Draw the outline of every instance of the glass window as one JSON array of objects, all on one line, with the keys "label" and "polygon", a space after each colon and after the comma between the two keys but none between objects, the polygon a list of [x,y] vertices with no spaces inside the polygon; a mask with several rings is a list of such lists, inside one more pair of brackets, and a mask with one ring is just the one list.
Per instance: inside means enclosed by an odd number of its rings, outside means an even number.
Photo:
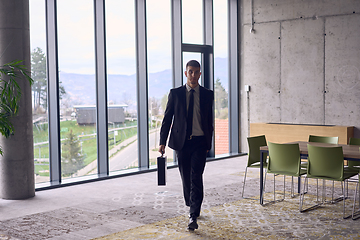
[{"label": "glass window", "polygon": [[215,109],[215,155],[224,154],[229,152],[229,129],[228,106],[228,78],[229,74],[228,69],[228,21],[227,0],[214,0],[214,71],[214,87]]},{"label": "glass window", "polygon": [[[97,173],[96,83],[95,74],[94,0],[57,0],[57,20],[59,87],[60,130],[62,179],[93,174]],[[122,174],[114,171],[138,168],[138,135],[136,43],[136,27],[135,0],[105,0],[107,86],[109,166],[111,175]],[[171,0],[150,0],[146,2],[146,25],[148,85],[149,148],[149,165],[155,165],[159,141],[159,131],[167,101],[169,91],[173,86],[172,65]],[[49,149],[46,59],[46,17],[44,0],[30,0],[31,73],[35,82],[32,87],[34,148],[36,183],[49,182]],[[214,46],[215,136],[215,155],[225,154],[229,152],[229,133],[228,100],[229,82],[228,5],[228,0],[213,0]],[[182,31],[182,44],[204,45],[204,11],[203,0],[181,0],[181,13],[182,29],[175,29],[178,33]],[[185,66],[188,61],[194,59],[201,63],[203,47],[199,46],[199,52],[182,52],[183,85],[186,83]],[[173,161],[172,149],[167,148],[168,161]],[[204,79],[200,78],[199,83],[204,86]],[[174,10],[180,13],[180,8]]]},{"label": "glass window", "polygon": [[94,12],[92,0],[62,0],[57,2],[59,74],[60,114],[61,161],[61,174],[63,179],[97,173],[96,104],[95,63],[94,40]]},{"label": "glass window", "polygon": [[[158,149],[159,147],[159,132],[167,102],[169,91],[172,87],[171,46],[171,2],[167,0],[153,0],[147,2],[146,8],[147,12],[147,34],[148,78],[148,97],[149,119],[149,165],[156,165],[156,159],[159,155]],[[167,156],[168,162],[173,162],[173,150],[167,147],[165,155]],[[159,11],[159,6],[161,6],[161,11]]]},{"label": "glass window", "polygon": [[183,43],[199,44],[203,44],[204,43],[203,34],[203,7],[202,0],[182,0],[182,33]]},{"label": "glass window", "polygon": [[50,182],[49,171],[49,145],[48,122],[47,90],[46,56],[46,33],[45,2],[42,0],[32,0],[29,2],[30,12],[30,30],[31,58],[31,76],[34,81],[32,88],[33,129],[34,151],[35,177],[35,183]]},{"label": "glass window", "polygon": [[115,171],[138,167],[137,120],[136,60],[135,17],[135,6],[133,0],[120,1],[116,0],[107,0],[105,5],[106,19],[106,35],[107,75],[108,107],[109,167],[110,171]]}]

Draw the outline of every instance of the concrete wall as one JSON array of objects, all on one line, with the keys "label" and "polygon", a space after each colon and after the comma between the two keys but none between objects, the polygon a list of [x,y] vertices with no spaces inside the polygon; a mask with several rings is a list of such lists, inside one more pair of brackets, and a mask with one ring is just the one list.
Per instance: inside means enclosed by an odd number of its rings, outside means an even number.
[{"label": "concrete wall", "polygon": [[[253,7],[250,1],[243,0],[241,4],[241,64],[240,68],[241,116],[241,151],[247,151],[247,136],[250,122],[266,122],[355,126],[354,136],[360,138],[360,0],[259,0],[253,0]],[[250,33],[252,8],[255,32]],[[244,92],[244,85],[250,85],[251,89],[249,93]]]}]

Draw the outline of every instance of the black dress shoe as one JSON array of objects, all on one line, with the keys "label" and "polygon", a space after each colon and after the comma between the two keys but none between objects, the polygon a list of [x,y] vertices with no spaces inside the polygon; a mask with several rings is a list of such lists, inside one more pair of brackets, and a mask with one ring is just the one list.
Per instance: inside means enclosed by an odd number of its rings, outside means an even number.
[{"label": "black dress shoe", "polygon": [[193,230],[198,229],[197,218],[193,217],[190,217],[189,219],[188,230],[195,231]]}]

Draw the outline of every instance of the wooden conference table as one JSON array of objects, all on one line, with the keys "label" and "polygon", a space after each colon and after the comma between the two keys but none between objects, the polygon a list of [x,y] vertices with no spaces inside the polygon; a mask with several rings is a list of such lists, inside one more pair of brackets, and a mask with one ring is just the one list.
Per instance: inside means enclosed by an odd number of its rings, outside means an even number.
[{"label": "wooden conference table", "polygon": [[[309,142],[297,141],[295,142],[290,142],[287,144],[292,144],[297,143],[299,144],[300,152],[301,157],[306,158],[308,157],[308,153],[307,144],[324,147],[332,147],[341,146],[343,150],[344,160],[360,161],[360,150],[358,145],[354,145],[334,144],[321,143],[313,142]],[[260,147],[260,204],[263,205],[263,154],[264,152],[268,153],[268,146],[262,146],[264,147]]]}]

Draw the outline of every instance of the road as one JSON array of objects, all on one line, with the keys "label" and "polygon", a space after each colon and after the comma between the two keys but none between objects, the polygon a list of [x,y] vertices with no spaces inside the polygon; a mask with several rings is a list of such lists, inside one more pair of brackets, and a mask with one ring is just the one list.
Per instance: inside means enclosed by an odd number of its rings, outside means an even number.
[{"label": "road", "polygon": [[[114,156],[110,158],[110,160],[109,167],[110,171],[115,171],[129,168],[129,166],[136,167],[138,166],[138,144],[137,140],[136,140],[118,153]],[[157,151],[152,151],[153,149],[157,149],[159,145],[158,146],[159,138],[159,130],[155,130],[157,131],[152,131],[149,136],[149,146],[150,150],[149,153],[149,157],[150,159],[154,159],[160,155]],[[173,158],[173,151],[167,147],[166,152],[167,150],[166,155],[170,157],[168,158]]]},{"label": "road", "polygon": [[[109,156],[114,155],[110,158],[109,163],[109,171],[115,171],[127,169],[133,167],[138,167],[138,146],[137,137],[135,137],[128,139],[123,143],[125,147],[119,151],[121,145],[116,146],[114,149],[110,150]],[[156,159],[160,154],[156,151],[151,150],[158,147],[159,137],[159,129],[155,129],[157,130],[152,130],[149,136],[149,147],[150,145],[149,158],[152,159]],[[76,175],[81,176],[91,174],[97,174],[97,160],[94,161],[78,171]],[[169,148],[166,148],[166,155],[169,158],[173,158],[173,150]]]}]

